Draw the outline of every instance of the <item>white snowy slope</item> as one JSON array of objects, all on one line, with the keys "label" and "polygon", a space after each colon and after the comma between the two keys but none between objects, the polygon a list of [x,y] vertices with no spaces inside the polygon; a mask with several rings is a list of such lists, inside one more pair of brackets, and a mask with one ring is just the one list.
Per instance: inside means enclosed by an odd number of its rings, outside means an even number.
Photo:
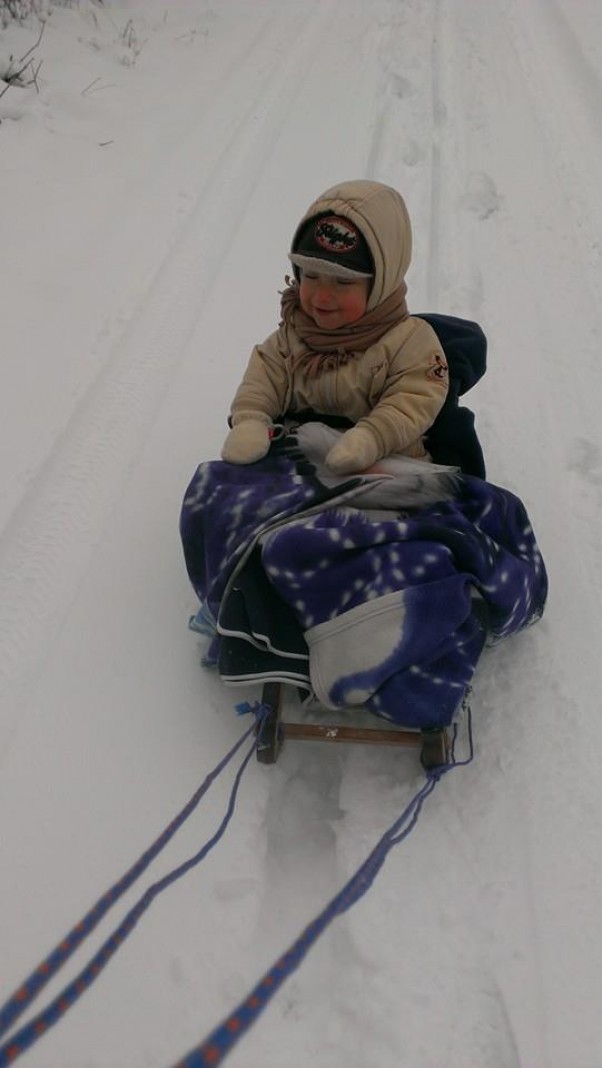
[{"label": "white snowy slope", "polygon": [[[184,571],[177,529],[182,494],[198,462],[218,455],[230,399],[252,346],[275,327],[291,232],[310,199],[337,179],[366,176],[394,184],[407,199],[414,225],[415,256],[409,279],[409,307],[476,318],[489,336],[489,374],[466,400],[476,410],[491,480],[516,491],[527,506],[549,570],[552,594],[542,623],[483,656],[474,692],[475,761],[441,781],[410,838],[391,855],[369,894],[333,926],[229,1058],[233,1068],[601,1068],[602,941],[599,925],[602,849],[600,605],[602,601],[602,325],[602,7],[595,0],[109,0],[54,9],[39,47],[39,90],[13,87],[0,98],[1,371],[0,414],[0,978],[2,999],[167,824],[245,727],[232,711],[241,696],[204,671],[185,621],[197,606]],[[250,764],[230,832],[212,856],[156,902],[86,997],[22,1059],[31,1068],[166,1068],[204,1036],[347,879],[422,782],[416,754],[370,748],[289,745],[273,769]],[[199,848],[220,821],[230,784],[222,778],[143,882],[143,888]],[[39,34],[34,23],[1,32],[0,57],[24,55]],[[114,922],[139,895],[130,891]],[[108,917],[91,950],[113,926]]]}]

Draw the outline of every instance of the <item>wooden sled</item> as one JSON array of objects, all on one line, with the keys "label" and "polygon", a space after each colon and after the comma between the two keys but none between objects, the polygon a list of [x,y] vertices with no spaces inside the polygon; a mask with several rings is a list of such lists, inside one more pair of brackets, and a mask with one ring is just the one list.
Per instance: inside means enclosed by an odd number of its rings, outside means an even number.
[{"label": "wooden sled", "polygon": [[283,684],[276,682],[266,682],[263,687],[262,702],[268,709],[257,745],[257,760],[265,764],[275,763],[285,740],[334,742],[390,745],[419,748],[421,763],[426,769],[448,764],[450,758],[451,743],[448,728],[437,728],[426,730],[414,730],[395,727],[362,727],[329,723],[292,722],[282,717]]}]

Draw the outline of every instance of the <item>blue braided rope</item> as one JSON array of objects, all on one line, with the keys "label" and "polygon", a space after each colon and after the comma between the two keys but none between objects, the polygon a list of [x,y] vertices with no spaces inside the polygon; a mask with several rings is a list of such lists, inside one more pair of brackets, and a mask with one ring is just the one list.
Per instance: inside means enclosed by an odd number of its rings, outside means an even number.
[{"label": "blue braided rope", "polygon": [[[64,1015],[96,979],[155,898],[169,886],[199,864],[223,836],[234,811],[242,776],[257,746],[258,736],[241,763],[233,784],[226,812],[216,832],[196,854],[149,887],[78,975],[34,1018],[0,1048],[0,1068],[10,1065]],[[52,976],[56,974],[116,902],[141,875],[192,813],[215,779],[256,729],[255,723],[243,735],[207,777],[191,799],[151,846],[122,878],[103,895],[97,903],[18,988],[0,1010],[0,1035],[4,1035],[17,1019],[31,1004]],[[253,709],[259,720],[258,737],[266,710],[260,704]]]},{"label": "blue braided rope", "polygon": [[320,936],[336,917],[348,910],[368,891],[391,849],[406,838],[414,828],[425,800],[432,793],[442,776],[455,765],[427,770],[427,780],[410,801],[403,812],[382,837],[364,862],[339,892],[264,975],[239,1005],[200,1044],[185,1055],[173,1068],[214,1068],[223,1061],[236,1043],[258,1018],[285,980],[297,969]]}]

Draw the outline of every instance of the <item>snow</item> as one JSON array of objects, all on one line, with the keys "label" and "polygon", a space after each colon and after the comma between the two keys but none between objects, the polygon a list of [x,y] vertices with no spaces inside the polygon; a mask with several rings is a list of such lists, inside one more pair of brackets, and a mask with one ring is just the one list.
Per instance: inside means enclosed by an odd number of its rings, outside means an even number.
[{"label": "snow", "polygon": [[[234,1066],[349,1068],[598,1068],[602,949],[597,920],[602,879],[600,778],[602,661],[596,643],[601,596],[602,434],[602,330],[597,317],[602,277],[602,10],[597,0],[455,0],[113,0],[53,9],[39,47],[39,90],[12,87],[0,99],[0,202],[3,388],[0,398],[0,731],[1,983],[5,996],[154,839],[243,730],[232,706],[242,697],[205,672],[185,621],[197,607],[183,568],[176,524],[183,491],[198,461],[218,455],[228,407],[252,344],[274,329],[293,226],[312,198],[337,179],[365,176],[391,183],[405,195],[413,221],[416,252],[408,281],[410,307],[477,318],[490,338],[489,372],[471,395],[492,479],[520,494],[528,509],[551,576],[551,599],[542,623],[484,655],[473,694],[476,761],[446,777],[426,805],[416,831],[389,858],[368,896],[333,926],[229,1058]],[[198,1043],[348,878],[422,782],[414,752],[309,744],[288,747],[273,769],[250,764],[232,827],[210,860],[159,898],[87,996],[22,1059],[33,1068],[161,1068]],[[195,852],[220,821],[230,784],[220,779],[143,885]],[[1,55],[23,55],[39,35],[34,22],[2,31]],[[91,952],[138,896],[132,892],[92,940]]]}]

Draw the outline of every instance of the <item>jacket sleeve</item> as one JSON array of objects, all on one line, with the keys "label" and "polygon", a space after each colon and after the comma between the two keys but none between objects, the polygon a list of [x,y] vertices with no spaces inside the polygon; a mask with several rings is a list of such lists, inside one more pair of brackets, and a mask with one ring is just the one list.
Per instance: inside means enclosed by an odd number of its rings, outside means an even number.
[{"label": "jacket sleeve", "polygon": [[230,412],[230,422],[233,426],[247,419],[258,418],[268,424],[284,412],[286,404],[288,377],[280,329],[271,335],[263,343],[254,347],[242,381],[235,395]]},{"label": "jacket sleeve", "polygon": [[444,403],[448,392],[448,368],[444,353],[434,332],[428,324],[420,321],[400,348],[392,356],[383,389],[377,403],[368,415],[359,420],[358,425],[367,427],[373,432],[384,455],[405,450],[424,435],[432,425]]}]

